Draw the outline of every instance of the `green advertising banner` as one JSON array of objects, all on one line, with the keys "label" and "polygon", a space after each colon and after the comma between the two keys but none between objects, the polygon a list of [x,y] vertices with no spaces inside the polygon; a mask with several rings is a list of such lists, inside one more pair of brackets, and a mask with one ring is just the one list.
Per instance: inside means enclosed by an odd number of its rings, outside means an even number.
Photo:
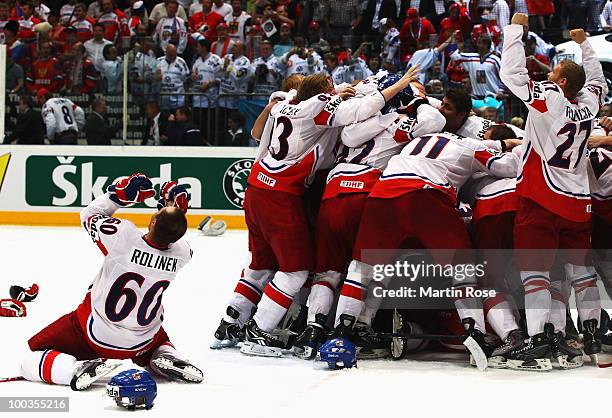
[{"label": "green advertising banner", "polygon": [[[189,221],[197,225],[202,216],[216,216],[226,220],[236,227],[244,227],[244,218],[242,209],[248,177],[254,160],[256,148],[226,147],[152,147],[130,146],[93,147],[87,146],[29,146],[11,145],[0,147],[0,223],[51,225],[73,225],[75,221],[74,215],[106,191],[107,187],[122,177],[138,172],[146,174],[152,181],[157,190],[165,181],[176,180],[185,185],[191,196],[190,210],[188,214]],[[127,216],[148,214],[157,203],[154,197],[140,205],[121,209]],[[137,218],[141,224],[145,219]]]},{"label": "green advertising banner", "polygon": [[56,206],[83,207],[105,191],[107,187],[121,177],[134,172],[142,172],[151,178],[154,184],[158,186],[169,180],[177,180],[188,187],[192,197],[191,204],[192,208],[204,208],[218,210],[241,209],[248,176],[254,159],[219,158],[147,157],[131,157],[77,156],[67,157],[34,155],[26,158],[26,203],[31,206]]}]

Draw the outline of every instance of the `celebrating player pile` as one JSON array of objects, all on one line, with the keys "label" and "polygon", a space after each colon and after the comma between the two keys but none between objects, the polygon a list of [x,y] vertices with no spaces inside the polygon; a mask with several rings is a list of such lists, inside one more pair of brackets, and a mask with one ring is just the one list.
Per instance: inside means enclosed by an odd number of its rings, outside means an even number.
[{"label": "celebrating player pile", "polygon": [[187,228],[186,214],[189,198],[186,188],[174,182],[166,182],[162,187],[157,211],[151,218],[147,233],[143,236],[131,222],[112,217],[119,208],[139,203],[156,196],[151,182],[144,174],[136,173],[110,186],[107,193],[97,198],[81,212],[81,221],[87,232],[105,257],[101,270],[95,278],[84,300],[76,310],[63,316],[42,330],[28,341],[31,351],[21,363],[22,376],[29,380],[72,386],[72,390],[84,390],[97,380],[111,372],[117,365],[107,364],[104,359],[130,359],[138,365],[151,368],[156,372],[171,379],[197,383],[203,380],[203,373],[178,354],[162,326],[163,315],[162,294],[193,255],[190,247],[182,238]]},{"label": "celebrating player pile", "polygon": [[[402,78],[382,72],[352,86],[334,86],[328,78],[316,74],[299,81],[295,90],[276,93],[259,117],[252,134],[262,141],[250,178],[244,206],[249,233],[249,259],[215,335],[212,348],[232,346],[243,340],[242,353],[278,357],[287,349],[311,359],[321,346],[320,357],[334,367],[352,367],[353,342],[363,358],[388,354],[390,334],[376,334],[371,325],[382,299],[374,297],[370,283],[374,265],[393,263],[393,256],[372,256],[367,250],[428,249],[437,265],[490,264],[485,277],[470,276],[453,280],[455,315],[429,310],[416,315],[396,312],[393,338],[404,338],[443,327],[445,334],[460,333],[473,354],[486,356],[484,365],[530,370],[552,369],[551,356],[563,369],[582,366],[582,351],[565,334],[569,282],[575,291],[585,354],[597,354],[609,339],[605,323],[599,331],[601,309],[590,248],[591,228],[590,195],[600,200],[595,207],[599,248],[609,247],[610,239],[601,231],[609,231],[609,158],[602,148],[587,151],[587,141],[607,87],[600,66],[582,30],[572,31],[572,38],[582,46],[584,68],[565,60],[549,74],[549,81],[537,82],[528,79],[521,37],[527,16],[517,14],[505,30],[501,77],[506,85],[529,109],[526,132],[471,115],[472,106],[468,93],[450,89],[441,101],[426,96],[416,78],[418,70],[412,67]],[[292,304],[304,304],[288,332],[277,329]],[[596,263],[610,289],[612,260],[601,252]],[[523,306],[511,293],[522,286],[527,328],[522,330],[516,305]],[[485,336],[488,325],[500,340],[493,346]],[[493,289],[484,300],[473,295],[476,288]],[[327,176],[322,197],[317,197],[317,180]],[[464,219],[457,209],[460,203],[472,207]],[[499,253],[503,250],[517,250],[513,260]],[[339,288],[335,318],[330,318]],[[420,340],[411,348],[421,350],[425,343]],[[444,249],[464,250],[445,254]]]}]

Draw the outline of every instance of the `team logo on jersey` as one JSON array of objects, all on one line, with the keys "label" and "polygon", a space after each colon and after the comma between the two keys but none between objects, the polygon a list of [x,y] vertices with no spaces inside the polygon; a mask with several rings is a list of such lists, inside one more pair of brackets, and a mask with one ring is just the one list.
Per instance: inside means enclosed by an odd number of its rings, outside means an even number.
[{"label": "team logo on jersey", "polygon": [[10,159],[11,155],[12,154],[8,153],[1,156],[0,157],[0,191],[1,191],[3,183]]},{"label": "team logo on jersey", "polygon": [[253,163],[253,159],[243,159],[235,162],[225,171],[223,178],[223,187],[224,193],[228,200],[236,207],[241,208],[244,201],[247,182]]}]

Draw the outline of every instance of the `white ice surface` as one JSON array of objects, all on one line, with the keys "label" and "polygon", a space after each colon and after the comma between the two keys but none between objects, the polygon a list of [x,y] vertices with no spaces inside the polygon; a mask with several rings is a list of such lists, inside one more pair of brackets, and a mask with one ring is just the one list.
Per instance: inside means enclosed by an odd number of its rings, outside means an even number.
[{"label": "white ice surface", "polygon": [[[263,418],[280,417],[423,417],[460,417],[575,416],[609,411],[612,388],[612,369],[598,369],[592,366],[570,371],[555,370],[545,373],[492,370],[482,373],[467,365],[466,361],[438,362],[408,360],[397,363],[389,360],[360,361],[357,369],[336,372],[313,369],[312,363],[293,358],[271,359],[246,357],[235,350],[213,351],[207,347],[245,261],[246,232],[229,231],[222,237],[204,237],[190,230],[188,239],[194,251],[194,258],[164,294],[165,318],[164,326],[176,347],[205,372],[206,381],[199,385],[158,382],[158,396],[153,410],[132,412],[139,415],[179,418],[190,416]],[[0,282],[0,298],[7,297],[10,284],[28,285],[34,282],[40,284],[40,294],[34,302],[27,304],[28,316],[24,318],[0,318],[0,377],[15,376],[29,337],[60,316],[74,309],[81,301],[102,260],[102,255],[81,228],[38,228],[0,226],[0,256],[3,264]],[[118,408],[105,394],[103,383],[86,392],[76,393],[65,387],[27,382],[0,383],[0,396],[70,396],[70,416],[96,417],[131,413]],[[5,416],[26,417],[40,414],[0,413],[0,418]]]}]

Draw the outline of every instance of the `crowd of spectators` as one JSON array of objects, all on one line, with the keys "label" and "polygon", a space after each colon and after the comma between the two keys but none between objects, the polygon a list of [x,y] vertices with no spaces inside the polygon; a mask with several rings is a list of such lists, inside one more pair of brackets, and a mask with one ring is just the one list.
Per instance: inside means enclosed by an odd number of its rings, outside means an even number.
[{"label": "crowd of spectators", "polygon": [[[244,117],[239,111],[240,99],[263,100],[280,86],[282,80],[294,74],[328,73],[336,84],[363,79],[382,70],[397,72],[418,64],[423,71],[421,80],[430,95],[442,95],[445,88],[461,86],[470,89],[475,107],[492,118],[510,120],[515,114],[507,108],[506,91],[499,77],[502,27],[508,24],[512,11],[529,13],[530,20],[524,38],[529,74],[536,79],[545,79],[555,52],[553,44],[561,40],[564,30],[579,27],[587,28],[592,33],[612,30],[612,0],[472,0],[468,2],[449,0],[201,0],[162,0],[95,0],[89,4],[68,0],[1,0],[0,5],[0,41],[8,46],[6,84],[8,92],[35,97],[41,88],[60,95],[90,95],[93,119],[104,116],[96,96],[122,95],[126,77],[130,96],[151,114],[153,103],[166,122],[181,122],[181,134],[175,132],[172,141],[159,133],[159,126],[145,131],[143,144],[183,144],[248,145]],[[185,134],[197,127],[203,141],[194,141]]]}]

